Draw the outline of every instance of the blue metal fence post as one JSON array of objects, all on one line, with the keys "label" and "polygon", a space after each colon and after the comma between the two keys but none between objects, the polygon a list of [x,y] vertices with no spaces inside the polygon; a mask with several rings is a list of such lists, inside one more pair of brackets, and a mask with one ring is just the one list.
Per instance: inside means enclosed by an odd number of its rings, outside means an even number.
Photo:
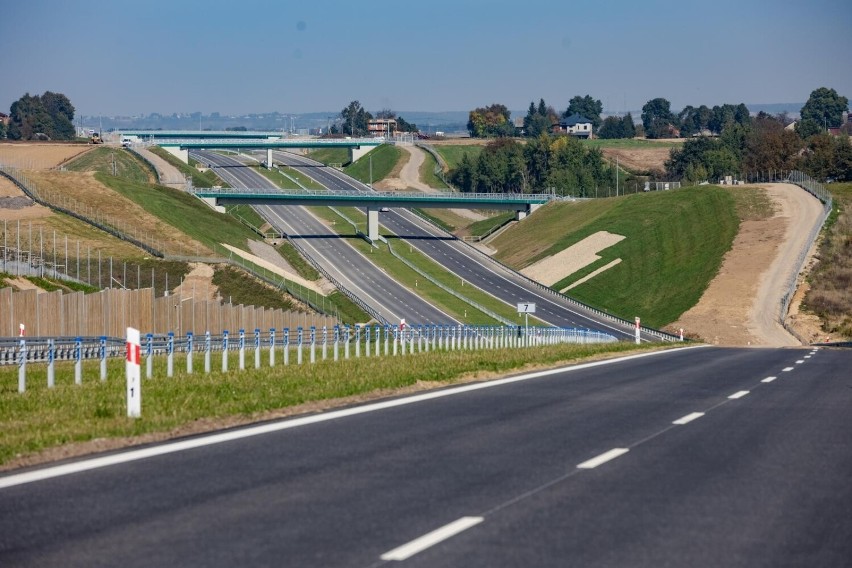
[{"label": "blue metal fence post", "polygon": [[47,384],[48,388],[53,388],[55,385],[55,340],[52,338],[48,340],[48,357],[47,380]]},{"label": "blue metal fence post", "polygon": [[205,331],[205,349],[204,366],[204,370],[205,374],[209,374],[211,370],[211,335],[209,331]]},{"label": "blue metal fence post", "polygon": [[23,394],[26,390],[26,369],[27,351],[26,340],[22,337],[19,342],[18,357],[18,392]]},{"label": "blue metal fence post", "polygon": [[378,357],[380,356],[381,342],[380,340],[381,336],[381,327],[377,324],[374,329],[375,351],[375,356]]},{"label": "blue metal fence post", "polygon": [[365,356],[370,358],[371,354],[371,328],[368,324],[364,326],[365,340]]},{"label": "blue metal fence post", "polygon": [[390,333],[390,329],[389,325],[385,325],[384,328],[384,354],[385,356],[389,355],[389,345]]},{"label": "blue metal fence post", "polygon": [[174,332],[168,332],[167,347],[167,377],[172,377],[174,368],[173,366],[174,360]]},{"label": "blue metal fence post", "polygon": [[283,340],[283,361],[285,366],[289,364],[289,350],[290,330],[288,326],[283,329],[282,342]]},{"label": "blue metal fence post", "polygon": [[338,362],[339,358],[339,349],[340,329],[339,325],[335,325],[333,329],[333,360]]},{"label": "blue metal fence post", "polygon": [[393,346],[392,353],[395,357],[398,353],[399,333],[399,327],[395,325],[392,329],[393,339]]},{"label": "blue metal fence post", "polygon": [[312,364],[316,362],[316,326],[311,325],[310,330],[310,361]]},{"label": "blue metal fence post", "polygon": [[223,330],[222,349],[222,372],[228,372],[228,360],[229,338],[229,334],[228,330]]},{"label": "blue metal fence post", "polygon": [[187,358],[186,363],[186,368],[187,374],[191,375],[193,372],[193,339],[194,337],[193,332],[187,332],[186,337],[186,354]]},{"label": "blue metal fence post", "polygon": [[355,324],[355,357],[360,359],[360,353],[361,327],[359,324]]},{"label": "blue metal fence post", "polygon": [[328,334],[327,325],[323,325],[322,330],[322,359],[327,361]]},{"label": "blue metal fence post", "polygon": [[74,353],[75,357],[75,384],[82,384],[82,337],[75,337],[75,349]]},{"label": "blue metal fence post", "polygon": [[106,380],[107,376],[106,343],[106,336],[99,336],[99,350],[98,352],[100,364],[100,379],[102,382]]},{"label": "blue metal fence post", "polygon": [[146,378],[152,378],[153,368],[153,334],[149,333],[146,336]]},{"label": "blue metal fence post", "polygon": [[260,329],[256,327],[254,331],[255,335],[254,337],[255,345],[254,343],[255,351],[255,369],[260,369]]},{"label": "blue metal fence post", "polygon": [[270,327],[269,334],[269,342],[270,346],[269,359],[269,366],[274,368],[275,364],[275,329]]},{"label": "blue metal fence post", "polygon": [[300,365],[302,364],[303,356],[303,329],[300,325],[297,329],[297,364]]},{"label": "blue metal fence post", "polygon": [[245,330],[240,328],[239,332],[238,347],[238,367],[240,371],[245,370]]},{"label": "blue metal fence post", "polygon": [[345,328],[344,351],[344,358],[349,360],[350,354],[350,325],[346,323]]}]

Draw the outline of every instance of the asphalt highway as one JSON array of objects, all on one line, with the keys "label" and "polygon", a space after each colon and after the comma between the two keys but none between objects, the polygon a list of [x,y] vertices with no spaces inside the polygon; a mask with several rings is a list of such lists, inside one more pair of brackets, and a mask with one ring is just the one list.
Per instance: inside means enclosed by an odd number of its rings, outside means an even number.
[{"label": "asphalt highway", "polygon": [[[633,326],[623,325],[602,317],[561,297],[546,291],[492,260],[487,255],[448,235],[411,212],[404,209],[392,209],[380,215],[380,223],[393,233],[448,270],[470,285],[475,286],[513,307],[520,303],[532,302],[536,304],[536,317],[554,326],[592,329],[612,334],[621,339],[628,339],[634,336]],[[289,152],[275,152],[273,156],[282,163],[300,170],[329,189],[356,191],[373,191],[369,187],[332,168],[325,167],[320,163]],[[642,340],[657,340],[652,336],[643,334]]]},{"label": "asphalt highway", "polygon": [[[254,206],[276,229],[299,240],[300,246],[333,277],[352,293],[370,306],[390,323],[395,324],[404,318],[408,324],[456,324],[456,320],[395,281],[368,260],[337,234],[332,234],[326,226],[303,207],[267,206]],[[265,188],[276,188],[272,182],[234,158],[211,152],[192,153],[205,162],[214,166],[218,175],[234,187]]]},{"label": "asphalt highway", "polygon": [[612,566],[774,567],[795,566],[843,567],[852,559],[852,380],[850,351],[692,348],[478,383],[187,439],[68,463],[0,476],[0,566],[107,566],[235,566],[364,567],[394,565],[417,567]]}]

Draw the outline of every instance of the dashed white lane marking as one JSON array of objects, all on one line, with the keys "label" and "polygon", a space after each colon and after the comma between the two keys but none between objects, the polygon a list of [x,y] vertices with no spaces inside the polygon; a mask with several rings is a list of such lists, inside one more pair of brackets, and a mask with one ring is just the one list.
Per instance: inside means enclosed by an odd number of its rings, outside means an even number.
[{"label": "dashed white lane marking", "polygon": [[300,427],[367,413],[446,397],[559,374],[610,365],[626,361],[667,356],[686,350],[706,348],[701,345],[658,351],[653,351],[611,359],[534,372],[485,382],[468,384],[443,390],[431,391],[403,398],[384,401],[276,422],[267,423],[236,430],[221,432],[205,436],[157,445],[142,449],[123,452],[6,476],[0,476],[0,489],[62,476],[174,453]]},{"label": "dashed white lane marking", "polygon": [[798,360],[794,363],[799,364],[803,364],[804,362],[804,360]]},{"label": "dashed white lane marking", "polygon": [[706,413],[698,412],[694,412],[679,419],[672,422],[672,424],[684,425],[698,418],[702,417]]},{"label": "dashed white lane marking", "polygon": [[793,367],[787,367],[781,370],[784,372],[789,372],[793,370],[795,368]]},{"label": "dashed white lane marking", "polygon": [[628,448],[615,448],[596,457],[579,464],[576,467],[580,469],[593,469],[630,451]]},{"label": "dashed white lane marking", "polygon": [[420,552],[426,549],[452,537],[484,521],[483,517],[463,517],[457,520],[392,550],[381,555],[381,560],[390,560],[403,561]]},{"label": "dashed white lane marking", "polygon": [[769,383],[777,379],[777,377],[775,376],[770,376],[760,381],[763,383]]},{"label": "dashed white lane marking", "polygon": [[804,356],[804,359],[810,359],[811,357],[811,355],[808,355]]},{"label": "dashed white lane marking", "polygon": [[749,394],[751,392],[746,390],[742,390],[733,394],[728,397],[730,399],[738,399],[743,397]]}]

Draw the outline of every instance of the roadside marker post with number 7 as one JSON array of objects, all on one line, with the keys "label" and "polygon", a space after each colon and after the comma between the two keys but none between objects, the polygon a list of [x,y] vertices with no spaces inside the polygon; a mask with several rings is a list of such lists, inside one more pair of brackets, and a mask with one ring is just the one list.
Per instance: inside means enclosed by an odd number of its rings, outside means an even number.
[{"label": "roadside marker post with number 7", "polygon": [[529,345],[528,315],[531,313],[535,313],[536,309],[536,303],[518,303],[517,308],[519,315],[524,313],[525,319],[525,345]]},{"label": "roadside marker post with number 7", "polygon": [[136,329],[127,327],[126,353],[127,407],[127,416],[133,418],[137,418],[141,417],[141,368],[140,366],[141,354],[140,331]]}]

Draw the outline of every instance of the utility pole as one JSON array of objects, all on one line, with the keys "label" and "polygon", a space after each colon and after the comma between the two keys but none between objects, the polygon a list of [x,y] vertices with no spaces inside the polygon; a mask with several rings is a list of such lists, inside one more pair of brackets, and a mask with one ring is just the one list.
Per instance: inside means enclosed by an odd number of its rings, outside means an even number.
[{"label": "utility pole", "polygon": [[618,155],[616,155],[616,187],[617,191],[616,192],[616,196],[618,196],[619,190],[619,166]]}]

